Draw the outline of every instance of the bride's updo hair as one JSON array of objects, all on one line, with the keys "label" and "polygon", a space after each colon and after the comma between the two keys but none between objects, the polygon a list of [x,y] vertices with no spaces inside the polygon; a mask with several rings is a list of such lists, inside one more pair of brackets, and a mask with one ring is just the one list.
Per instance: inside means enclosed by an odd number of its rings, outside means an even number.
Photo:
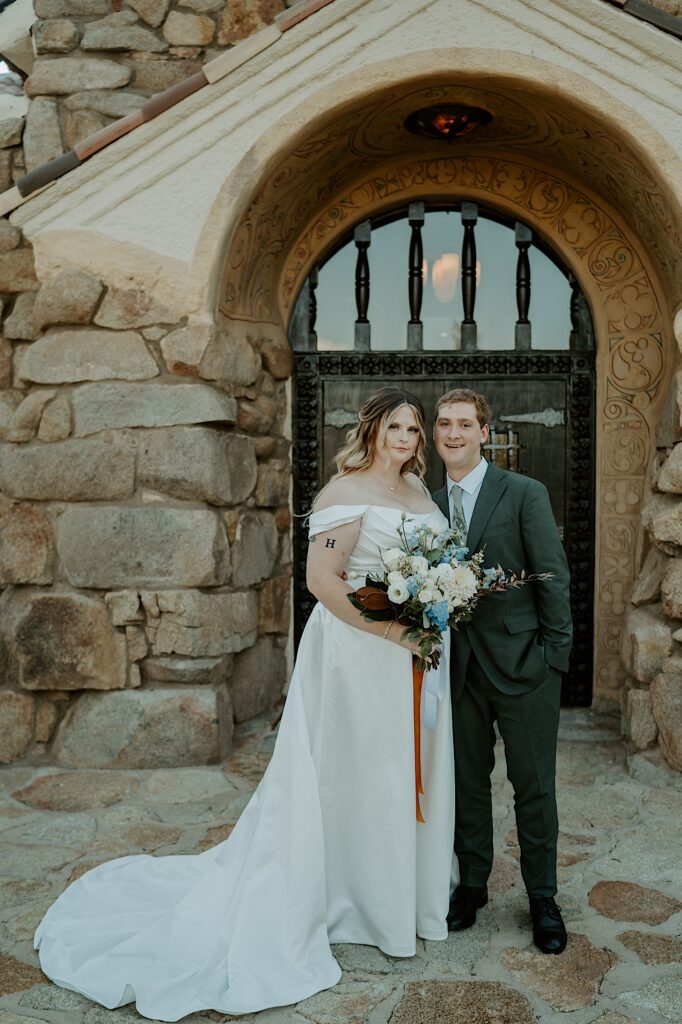
[{"label": "bride's updo hair", "polygon": [[334,479],[369,468],[372,464],[376,451],[384,446],[389,426],[397,410],[406,405],[413,411],[419,431],[419,440],[415,455],[401,467],[401,475],[412,471],[422,480],[426,470],[424,454],[427,440],[424,411],[420,400],[397,386],[388,386],[379,389],[371,394],[362,405],[358,414],[358,423],[346,434],[346,443],[335,456],[337,470]]}]

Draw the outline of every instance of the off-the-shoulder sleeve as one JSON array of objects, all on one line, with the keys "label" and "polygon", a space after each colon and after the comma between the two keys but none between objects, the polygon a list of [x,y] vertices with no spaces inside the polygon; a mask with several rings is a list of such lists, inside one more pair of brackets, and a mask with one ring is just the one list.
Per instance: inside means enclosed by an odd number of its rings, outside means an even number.
[{"label": "off-the-shoulder sleeve", "polygon": [[334,505],[319,511],[310,514],[308,519],[309,537],[339,526],[344,525],[362,517],[369,505]]}]

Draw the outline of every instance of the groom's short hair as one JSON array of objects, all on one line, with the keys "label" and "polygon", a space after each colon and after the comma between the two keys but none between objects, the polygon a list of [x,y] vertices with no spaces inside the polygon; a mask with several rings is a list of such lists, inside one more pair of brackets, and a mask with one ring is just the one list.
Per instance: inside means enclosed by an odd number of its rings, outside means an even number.
[{"label": "groom's short hair", "polygon": [[476,416],[480,426],[482,427],[490,423],[491,415],[490,409],[486,400],[483,396],[471,389],[463,388],[456,388],[445,393],[438,401],[435,408],[435,418],[438,419],[441,408],[452,403],[459,402],[466,402],[474,405],[476,409]]}]

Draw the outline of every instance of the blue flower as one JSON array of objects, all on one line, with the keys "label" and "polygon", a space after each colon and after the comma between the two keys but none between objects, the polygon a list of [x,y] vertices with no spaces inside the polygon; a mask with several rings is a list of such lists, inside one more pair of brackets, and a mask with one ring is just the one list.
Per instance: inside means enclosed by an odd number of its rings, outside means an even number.
[{"label": "blue flower", "polygon": [[447,601],[443,600],[444,601],[436,602],[426,608],[425,613],[430,622],[442,632],[447,628],[449,616],[448,612]]}]

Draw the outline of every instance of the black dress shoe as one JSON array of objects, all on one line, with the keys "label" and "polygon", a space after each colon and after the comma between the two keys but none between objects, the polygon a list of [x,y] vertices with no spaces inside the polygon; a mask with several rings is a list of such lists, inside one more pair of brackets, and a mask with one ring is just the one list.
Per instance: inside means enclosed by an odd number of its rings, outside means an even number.
[{"label": "black dress shoe", "polygon": [[475,887],[459,884],[451,900],[447,920],[449,931],[459,931],[469,928],[475,923],[477,910],[486,905],[488,901],[488,895],[487,886]]},{"label": "black dress shoe", "polygon": [[561,914],[561,908],[557,906],[553,897],[541,896],[529,897],[531,914],[533,925],[533,943],[545,954],[561,954],[565,948],[567,943],[567,932]]}]

